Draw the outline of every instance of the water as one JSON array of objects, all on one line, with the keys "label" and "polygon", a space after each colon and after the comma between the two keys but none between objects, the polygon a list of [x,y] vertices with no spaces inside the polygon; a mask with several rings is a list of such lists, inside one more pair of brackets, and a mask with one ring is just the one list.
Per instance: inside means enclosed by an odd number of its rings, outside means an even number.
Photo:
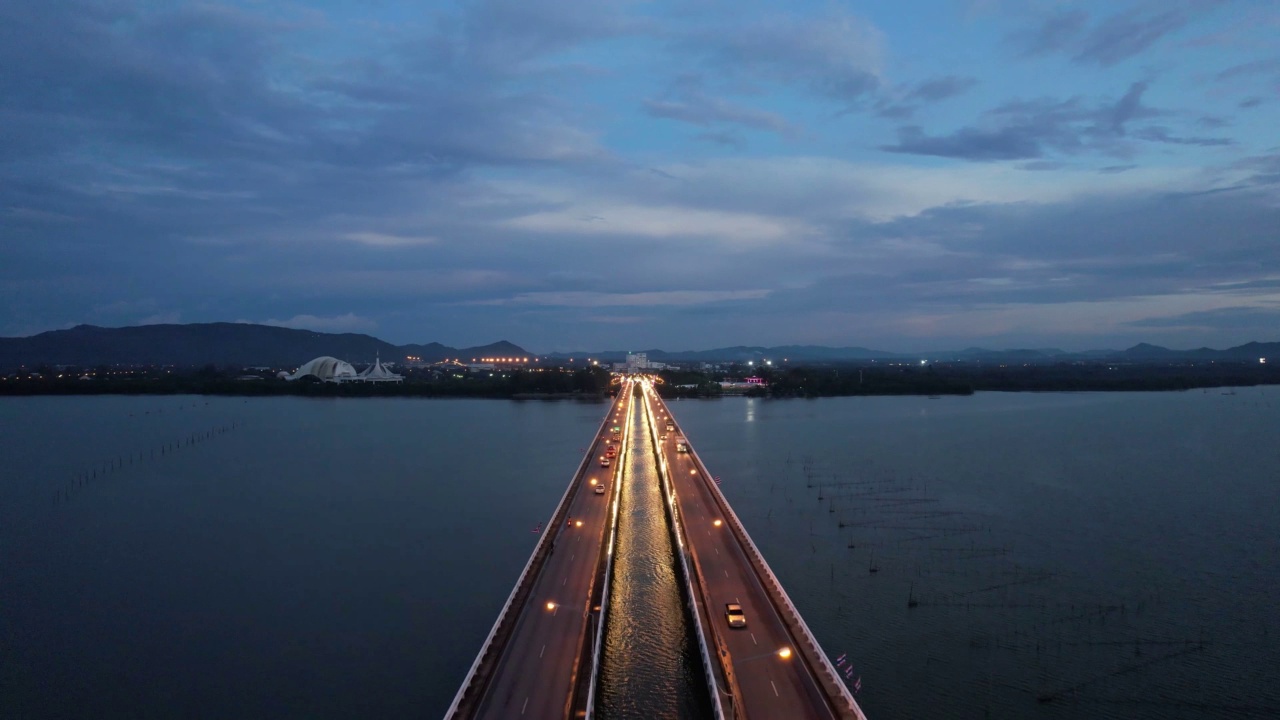
[{"label": "water", "polygon": [[681,401],[672,406],[682,425],[815,633],[833,657],[848,651],[863,685],[860,702],[871,717],[1210,718],[1280,716],[1276,599],[1280,594],[1280,452],[1274,439],[1280,417],[1275,388],[1177,394],[982,394],[969,398],[855,398],[806,401]]},{"label": "water", "polygon": [[606,638],[601,667],[598,716],[606,720],[665,718],[697,719],[711,716],[710,703],[690,620],[681,597],[675,556],[664,508],[647,416],[638,402],[632,403],[633,437],[620,504],[619,527]]},{"label": "water", "polygon": [[[607,406],[602,404],[484,401],[245,399],[172,397],[7,398],[0,402],[0,695],[0,718],[251,717],[300,718],[440,717],[446,709],[534,545],[531,527],[550,516]],[[234,429],[149,459],[153,449],[235,423]],[[53,499],[77,475],[97,466],[98,478],[70,488],[70,499],[55,505]],[[147,459],[103,474],[104,462],[141,451]]]},{"label": "water", "polygon": [[[447,706],[538,537],[528,530],[550,515],[606,408],[596,404],[463,400],[170,398],[4,398],[0,406],[0,717],[48,718],[201,717],[439,717]],[[823,645],[832,655],[848,652],[864,685],[859,699],[872,718],[1275,718],[1280,704],[1274,610],[1280,591],[1280,453],[1274,439],[1280,417],[1275,388],[1164,394],[981,394],[965,398],[679,401],[671,407]]]}]

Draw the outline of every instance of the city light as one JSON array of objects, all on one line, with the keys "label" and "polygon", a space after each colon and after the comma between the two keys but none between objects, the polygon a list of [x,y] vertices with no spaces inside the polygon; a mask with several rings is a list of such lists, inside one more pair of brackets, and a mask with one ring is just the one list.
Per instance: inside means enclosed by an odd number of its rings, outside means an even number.
[{"label": "city light", "polygon": [[785,647],[780,649],[777,653],[779,657],[785,660],[790,658],[792,654],[790,647]]},{"label": "city light", "polygon": [[722,519],[718,519],[714,520],[713,525],[716,527],[721,527],[722,523]]}]

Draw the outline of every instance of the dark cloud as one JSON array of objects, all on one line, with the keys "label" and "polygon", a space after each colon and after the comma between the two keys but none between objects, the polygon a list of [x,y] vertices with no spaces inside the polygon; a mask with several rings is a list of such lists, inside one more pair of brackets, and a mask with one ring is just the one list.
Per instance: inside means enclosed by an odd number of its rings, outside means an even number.
[{"label": "dark cloud", "polygon": [[1134,133],[1134,137],[1155,142],[1172,144],[1202,146],[1206,147],[1213,146],[1227,146],[1236,144],[1233,140],[1226,138],[1194,137],[1181,137],[1172,135],[1167,128],[1160,126],[1151,126],[1140,129]]},{"label": "dark cloud", "polygon": [[907,100],[911,101],[936,102],[962,94],[977,86],[979,81],[975,78],[963,76],[948,75],[923,81],[910,90],[907,94]]},{"label": "dark cloud", "polygon": [[1212,4],[1183,0],[1143,3],[1100,19],[1090,27],[1090,17],[1086,11],[1078,9],[1059,10],[1040,19],[1035,26],[1012,33],[1008,38],[1026,57],[1060,53],[1070,56],[1074,62],[1109,67],[1143,53],[1165,37],[1183,28],[1200,6]]},{"label": "dark cloud", "polygon": [[1266,101],[1263,98],[1254,96],[1243,99],[1238,102],[1237,106],[1242,109],[1250,109],[1258,107]]},{"label": "dark cloud", "polygon": [[[1128,325],[1135,327],[1164,328],[1200,328],[1218,330],[1240,330],[1258,332],[1258,339],[1269,338],[1273,333],[1275,328],[1280,326],[1280,307],[1238,306],[1205,311],[1198,311],[1167,317],[1148,318],[1129,322]],[[1280,285],[1273,282],[1269,287],[1274,288]]]},{"label": "dark cloud", "polygon": [[1088,23],[1089,17],[1087,12],[1078,10],[1062,10],[1044,19],[1035,30],[1017,33],[1011,39],[1023,48],[1024,55],[1037,55],[1064,50],[1078,38]]},{"label": "dark cloud", "polygon": [[898,141],[896,145],[882,146],[881,149],[891,152],[957,158],[976,161],[1009,160],[1041,157],[1044,136],[1037,128],[1011,126],[989,131],[972,128],[963,128],[949,135],[935,137],[927,136],[919,126],[905,126],[898,129]]},{"label": "dark cloud", "polygon": [[875,102],[875,114],[885,118],[903,120],[910,118],[924,104],[939,102],[963,94],[978,85],[978,80],[971,77],[948,75],[925,80],[898,92],[896,96],[885,95]]},{"label": "dark cloud", "polygon": [[1126,172],[1137,168],[1137,164],[1126,164],[1124,165],[1111,165],[1098,168],[1098,172],[1104,174],[1116,174]]},{"label": "dark cloud", "polygon": [[1247,179],[1246,184],[1255,186],[1280,185],[1280,153],[1253,156],[1240,160],[1235,163],[1236,168],[1253,174]]},{"label": "dark cloud", "polygon": [[889,152],[929,155],[981,161],[1040,158],[1050,151],[1074,154],[1089,150],[1101,150],[1113,155],[1123,156],[1128,152],[1119,142],[1126,134],[1126,125],[1133,120],[1154,117],[1163,113],[1143,104],[1142,97],[1148,87],[1147,82],[1135,82],[1118,101],[1088,106],[1079,97],[1061,101],[1045,99],[1010,101],[985,113],[983,126],[962,128],[948,135],[931,136],[915,125],[899,128],[897,144],[880,147]]},{"label": "dark cloud", "polygon": [[1269,58],[1235,65],[1219,72],[1215,77],[1220,81],[1259,74],[1280,73],[1280,58]]},{"label": "dark cloud", "polygon": [[1102,21],[1083,38],[1073,60],[1084,63],[1095,63],[1104,67],[1113,65],[1143,52],[1167,35],[1180,29],[1188,22],[1188,16],[1179,9],[1170,9],[1152,13],[1139,9],[1114,15]]},{"label": "dark cloud", "polygon": [[679,48],[684,52],[703,56],[718,70],[755,81],[764,80],[796,85],[824,97],[846,103],[858,101],[883,87],[877,68],[881,51],[879,33],[870,23],[849,13],[834,11],[826,16],[810,18],[786,15],[738,24],[718,16],[713,25],[685,36]]},{"label": "dark cloud", "polygon": [[727,130],[725,131],[705,132],[696,134],[695,138],[701,141],[737,149],[745,148],[746,140],[736,133]]}]

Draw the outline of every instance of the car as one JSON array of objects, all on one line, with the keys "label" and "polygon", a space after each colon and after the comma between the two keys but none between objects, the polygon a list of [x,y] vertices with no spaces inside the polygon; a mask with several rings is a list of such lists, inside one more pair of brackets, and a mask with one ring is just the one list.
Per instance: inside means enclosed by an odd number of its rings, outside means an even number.
[{"label": "car", "polygon": [[602,483],[594,486],[594,493],[598,495],[604,494],[606,491],[606,486]]},{"label": "car", "polygon": [[606,450],[606,457],[611,458],[615,457],[618,451],[617,446],[609,445]]},{"label": "car", "polygon": [[600,467],[609,467],[611,464],[611,460],[607,457],[601,457],[600,460]]},{"label": "car", "polygon": [[669,437],[665,433],[660,435],[660,441],[665,441]]},{"label": "car", "polygon": [[728,624],[731,628],[738,628],[745,627],[747,623],[741,605],[737,603],[726,603],[726,616]]},{"label": "car", "polygon": [[674,431],[675,428],[673,424],[669,423],[667,423],[666,428],[667,431]]}]

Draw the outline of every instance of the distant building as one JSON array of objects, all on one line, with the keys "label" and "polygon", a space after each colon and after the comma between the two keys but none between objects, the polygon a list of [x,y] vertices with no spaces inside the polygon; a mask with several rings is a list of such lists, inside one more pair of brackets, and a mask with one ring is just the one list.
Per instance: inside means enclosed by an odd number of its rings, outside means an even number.
[{"label": "distant building", "polygon": [[399,383],[403,382],[403,376],[393,373],[380,363],[380,357],[376,357],[375,364],[364,370],[357,376],[357,380],[361,382],[382,383]]},{"label": "distant building", "polygon": [[291,374],[282,371],[279,376],[289,381],[298,380],[309,375],[325,382],[339,383],[350,382],[357,380],[358,374],[350,363],[328,356],[321,356],[310,361],[301,366],[297,371]]},{"label": "distant building", "polygon": [[649,368],[649,363],[647,357],[647,353],[628,353],[626,357],[626,364],[628,372],[635,373]]}]

